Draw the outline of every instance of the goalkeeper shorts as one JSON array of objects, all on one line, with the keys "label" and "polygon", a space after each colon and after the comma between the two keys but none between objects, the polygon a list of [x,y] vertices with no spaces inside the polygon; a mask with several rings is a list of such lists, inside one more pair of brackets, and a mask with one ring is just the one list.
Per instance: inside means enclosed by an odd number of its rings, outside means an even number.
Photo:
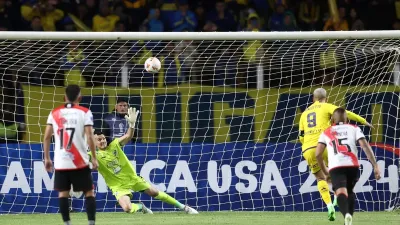
[{"label": "goalkeeper shorts", "polygon": [[132,198],[132,192],[142,192],[150,188],[151,186],[148,182],[141,177],[139,176],[137,176],[134,181],[127,182],[131,184],[127,185],[125,185],[117,187],[110,187],[111,191],[112,189],[113,194],[116,198],[118,201],[121,197],[126,196],[130,196],[128,197]]},{"label": "goalkeeper shorts", "polygon": [[[311,171],[311,173],[315,174],[316,173],[320,171],[321,169],[316,159],[316,147],[315,147],[307,149],[303,152],[303,156],[305,160],[306,160]],[[328,155],[326,149],[323,153],[323,159],[325,163],[326,167],[328,164]]]}]

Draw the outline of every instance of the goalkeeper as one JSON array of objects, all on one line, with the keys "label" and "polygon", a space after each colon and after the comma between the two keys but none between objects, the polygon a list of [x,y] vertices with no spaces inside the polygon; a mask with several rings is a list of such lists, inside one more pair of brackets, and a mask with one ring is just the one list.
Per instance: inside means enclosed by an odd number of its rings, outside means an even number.
[{"label": "goalkeeper", "polygon": [[[306,109],[301,115],[299,127],[299,138],[302,145],[302,153],[311,171],[315,176],[317,180],[317,186],[323,200],[327,206],[328,210],[328,218],[330,221],[334,221],[336,217],[334,205],[336,205],[336,197],[333,205],[332,202],[327,181],[329,174],[325,174],[321,169],[316,159],[316,148],[320,134],[330,126],[330,118],[337,106],[327,103],[327,95],[326,90],[322,88],[318,88],[313,93],[313,104]],[[346,111],[349,119],[359,122],[372,128],[372,127],[365,119],[354,113]],[[324,151],[323,158],[325,162],[325,165],[328,165],[327,155],[327,151]]]},{"label": "goalkeeper", "polygon": [[115,139],[108,145],[105,137],[101,132],[95,131],[95,136],[94,136],[97,149],[96,154],[98,161],[98,171],[103,176],[106,183],[113,193],[118,202],[125,212],[130,213],[140,212],[152,214],[151,210],[147,208],[141,203],[137,204],[131,203],[132,191],[137,192],[143,192],[166,203],[173,205],[189,214],[199,214],[196,210],[186,205],[184,205],[169,195],[161,191],[159,191],[153,187],[141,177],[137,175],[135,170],[125,154],[122,150],[122,146],[129,142],[133,138],[135,124],[139,113],[135,108],[130,108],[125,118],[130,126],[124,136]]}]

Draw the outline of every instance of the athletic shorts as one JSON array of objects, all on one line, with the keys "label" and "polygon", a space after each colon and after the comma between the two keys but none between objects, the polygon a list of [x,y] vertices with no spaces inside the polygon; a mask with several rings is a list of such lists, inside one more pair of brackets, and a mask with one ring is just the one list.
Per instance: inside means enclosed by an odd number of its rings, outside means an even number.
[{"label": "athletic shorts", "polygon": [[93,181],[91,171],[89,167],[85,167],[85,168],[73,170],[56,170],[54,176],[55,176],[54,181],[54,189],[60,191],[70,191],[72,185],[74,193],[75,192],[81,192],[79,191],[85,192],[89,191],[93,189]]},{"label": "athletic shorts", "polygon": [[335,192],[338,188],[347,188],[348,192],[351,192],[353,189],[358,180],[359,174],[359,168],[357,167],[342,167],[340,168],[335,168],[331,169],[329,173],[330,173],[332,184],[332,188]]},{"label": "athletic shorts", "polygon": [[[306,150],[303,152],[303,156],[307,162],[311,172],[312,173],[314,174],[320,171],[321,169],[316,159],[316,147],[312,148],[310,148]],[[323,159],[325,163],[326,166],[328,166],[328,155],[327,150],[324,150],[323,155]]]},{"label": "athletic shorts", "polygon": [[132,198],[132,192],[142,192],[150,188],[151,186],[149,183],[140,176],[138,176],[133,180],[135,181],[128,182],[132,184],[110,187],[110,188],[117,200],[124,196],[130,196],[128,197]]}]

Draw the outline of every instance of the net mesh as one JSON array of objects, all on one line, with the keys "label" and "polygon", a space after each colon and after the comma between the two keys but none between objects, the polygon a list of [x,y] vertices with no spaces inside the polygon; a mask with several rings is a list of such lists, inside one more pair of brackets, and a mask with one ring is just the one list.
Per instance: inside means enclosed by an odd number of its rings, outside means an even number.
[{"label": "net mesh", "polygon": [[[41,141],[47,117],[51,109],[64,102],[64,85],[77,83],[83,87],[82,105],[89,107],[94,115],[95,129],[103,129],[108,115],[113,113],[117,98],[124,97],[132,107],[139,108],[141,112],[135,137],[124,149],[140,175],[157,187],[181,201],[204,211],[227,210],[319,211],[325,208],[321,200],[313,177],[301,155],[301,145],[297,142],[300,113],[312,103],[311,94],[316,87],[325,87],[329,95],[328,101],[358,113],[376,126],[374,130],[361,126],[373,148],[383,172],[383,179],[377,182],[373,179],[372,167],[363,154],[359,155],[362,166],[360,180],[355,189],[357,193],[357,209],[366,211],[391,210],[399,206],[399,137],[399,88],[395,86],[399,39],[342,40],[316,40],[220,41],[214,40],[192,41],[127,41],[7,40],[0,41],[1,97],[2,115],[0,157],[0,213],[58,212],[57,193],[53,190],[52,177],[43,168]],[[121,211],[112,193],[106,187],[103,179],[94,171],[98,208],[102,211]],[[172,210],[172,207],[137,192],[132,201],[141,201],[154,210]],[[150,56],[159,58],[163,68],[157,75],[144,72],[143,62]],[[116,117],[108,131],[116,134],[124,131]],[[83,199],[74,197],[71,204],[74,210],[83,210]]]}]

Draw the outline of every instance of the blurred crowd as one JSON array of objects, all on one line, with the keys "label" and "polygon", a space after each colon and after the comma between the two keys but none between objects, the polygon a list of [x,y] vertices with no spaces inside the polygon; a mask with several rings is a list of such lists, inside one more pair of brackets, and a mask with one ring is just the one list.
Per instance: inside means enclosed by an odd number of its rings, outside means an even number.
[{"label": "blurred crowd", "polygon": [[152,32],[173,31],[243,31],[247,30],[272,31],[317,30],[383,30],[400,28],[400,1],[396,0],[337,0],[331,2],[336,2],[338,9],[334,14],[338,14],[339,19],[333,20],[329,0],[0,0],[0,30],[31,31],[133,31],[148,31]]}]

